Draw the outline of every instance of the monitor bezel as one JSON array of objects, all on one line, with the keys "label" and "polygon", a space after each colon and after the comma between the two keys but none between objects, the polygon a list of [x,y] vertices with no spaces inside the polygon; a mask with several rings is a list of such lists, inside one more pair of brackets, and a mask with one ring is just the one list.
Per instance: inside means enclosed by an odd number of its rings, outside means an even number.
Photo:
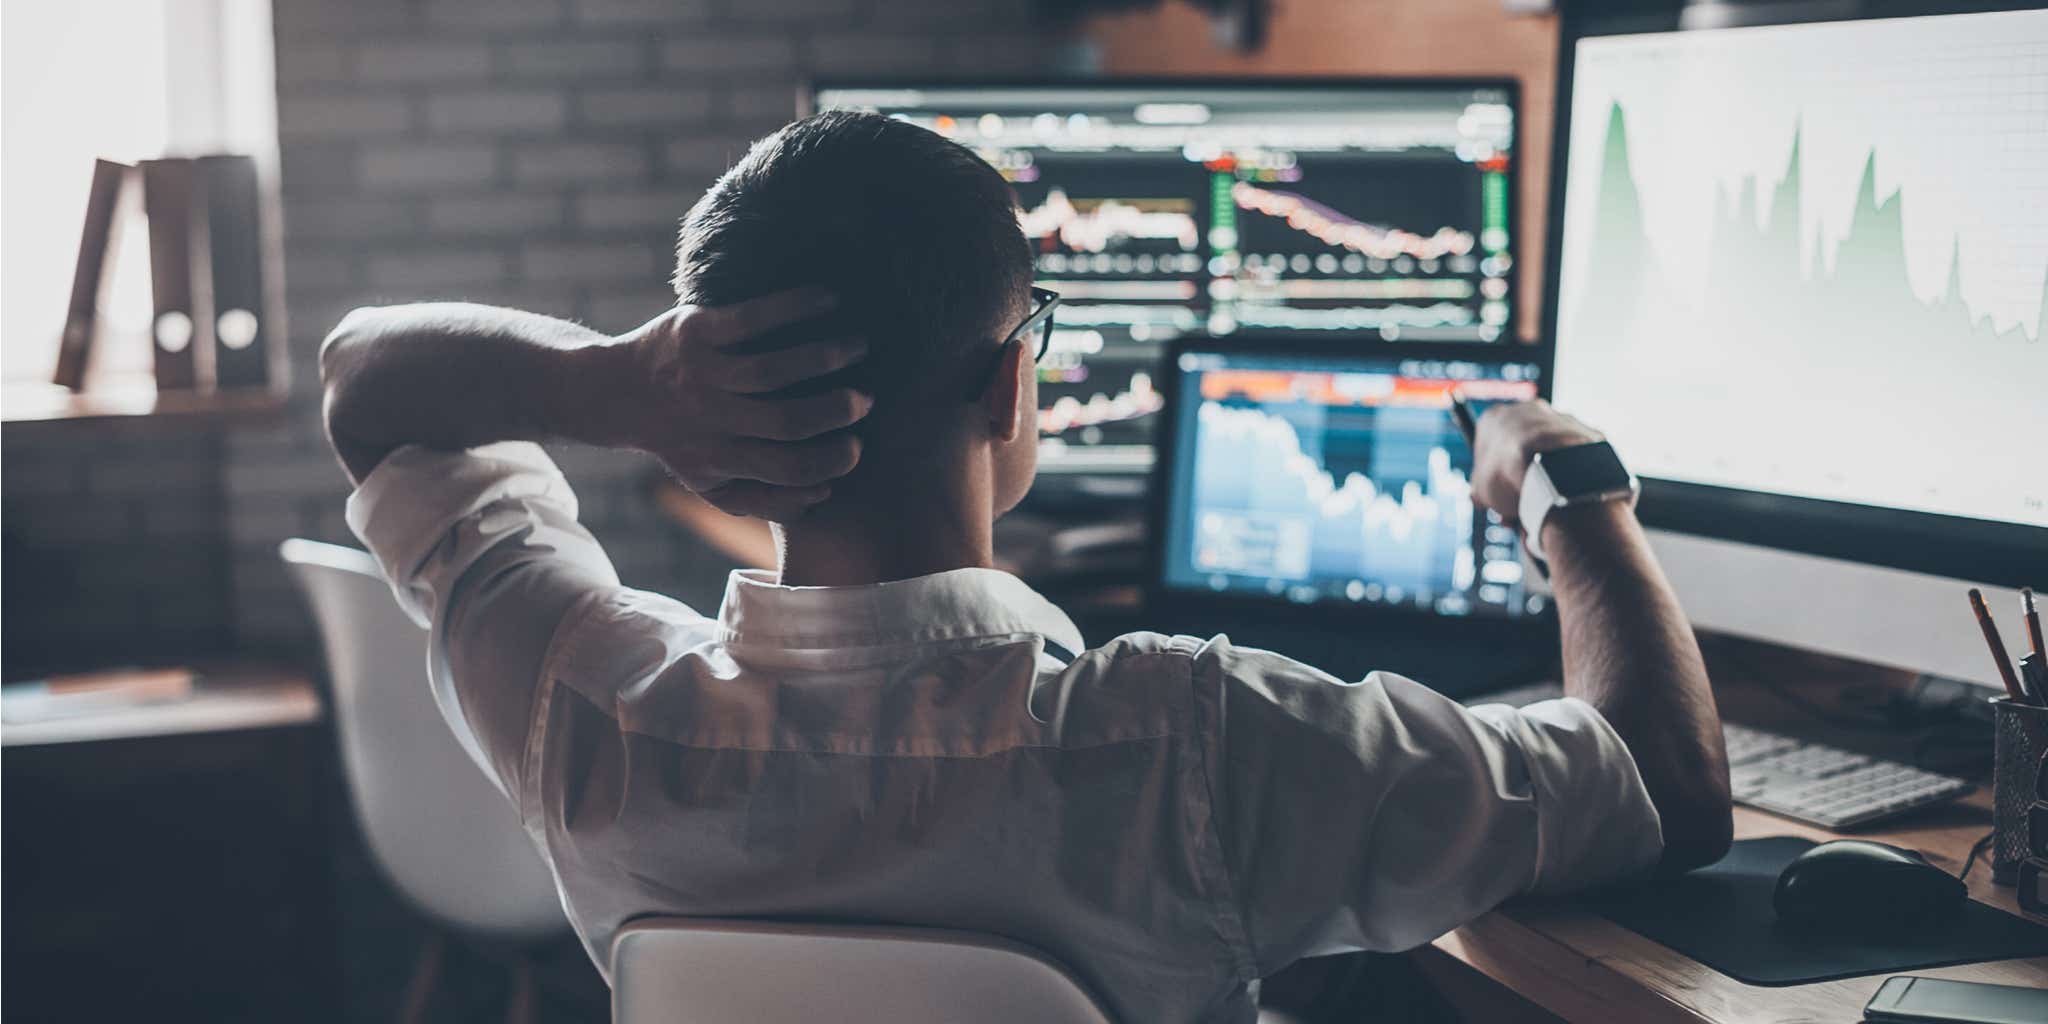
[{"label": "monitor bezel", "polygon": [[[909,78],[869,75],[822,76],[800,84],[798,109],[801,117],[817,112],[819,92],[837,89],[1053,89],[1110,90],[1156,88],[1221,89],[1248,91],[1298,89],[1417,91],[1472,89],[1504,90],[1511,113],[1514,134],[1507,173],[1507,219],[1510,226],[1507,252],[1511,261],[1520,261],[1529,248],[1521,220],[1521,174],[1527,148],[1526,123],[1521,79],[1509,76],[1481,75],[1450,75],[1152,76],[918,76]],[[1524,338],[1523,321],[1530,303],[1518,275],[1510,277],[1508,319],[1501,339],[1490,342],[1433,342],[1494,352],[1515,353],[1518,358],[1500,361],[1524,361],[1541,346]],[[1042,470],[1060,475],[1150,479],[1151,469],[1138,467],[1068,471],[1050,466]],[[1392,344],[1361,332],[1342,343],[1372,348]],[[1154,466],[1158,463],[1157,432],[1151,446]],[[1208,335],[1184,335],[1199,340]]]},{"label": "monitor bezel", "polygon": [[[1665,479],[1645,477],[1638,513],[1645,525],[1680,533],[1997,585],[2018,586],[2048,582],[2048,528]],[[1609,35],[1677,32],[1684,4],[1670,0],[1625,0],[1621,2],[1566,4],[1561,15],[1550,174],[1546,190],[1543,286],[1539,343],[1546,391],[1555,382],[1558,306],[1561,288],[1565,187],[1571,131],[1572,78],[1578,40]],[[1731,25],[1796,24],[2034,9],[2037,4],[1995,0],[1988,2],[1910,2],[1902,0],[1697,5],[1743,19]],[[1625,457],[1627,438],[1615,439]]]},{"label": "monitor bezel", "polygon": [[923,75],[907,78],[879,74],[823,75],[800,83],[797,109],[801,117],[818,112],[817,95],[822,91],[843,89],[1033,89],[1117,90],[1135,88],[1177,88],[1237,90],[1336,89],[1364,88],[1415,91],[1473,88],[1504,89],[1514,115],[1519,149],[1523,110],[1521,78],[1507,75],[1347,75],[1318,74],[1290,75],[1103,75],[1067,74],[988,76],[966,75]]},{"label": "monitor bezel", "polygon": [[[1508,347],[1457,342],[1383,342],[1363,348],[1350,342],[1235,333],[1224,338],[1185,337],[1169,343],[1161,380],[1164,403],[1146,497],[1144,601],[1146,608],[1195,615],[1226,615],[1244,621],[1359,625],[1363,623],[1415,625],[1438,622],[1460,643],[1522,643],[1550,635],[1555,627],[1555,601],[1539,612],[1517,616],[1475,615],[1453,616],[1411,605],[1355,604],[1326,600],[1303,604],[1280,596],[1254,593],[1201,591],[1167,585],[1167,522],[1172,513],[1170,480],[1180,439],[1178,429],[1182,384],[1181,356],[1188,352],[1335,360],[1454,360],[1486,364],[1541,363],[1527,346]],[[1547,369],[1537,382],[1539,395],[1547,396]]]}]

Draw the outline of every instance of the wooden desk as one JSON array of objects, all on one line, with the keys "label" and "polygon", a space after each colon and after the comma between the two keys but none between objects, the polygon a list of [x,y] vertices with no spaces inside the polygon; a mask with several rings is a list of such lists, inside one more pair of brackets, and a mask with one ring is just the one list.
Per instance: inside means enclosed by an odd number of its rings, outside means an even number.
[{"label": "wooden desk", "polygon": [[[2048,957],[1899,972],[1789,987],[1758,987],[1739,982],[1594,914],[1570,907],[1534,906],[1500,910],[1436,940],[1435,947],[1568,1021],[1774,1024],[1861,1020],[1861,1010],[1885,978],[1895,973],[2048,988]],[[1990,828],[1990,796],[1982,790],[1956,808],[1913,816],[1896,828],[1861,832],[1858,836],[1921,850],[1939,867],[1958,872],[1970,846]],[[1735,821],[1737,838],[1796,835],[1823,841],[1839,836],[1761,811],[1738,807]],[[1971,898],[2017,913],[2014,889],[1992,885],[1988,863],[1982,857],[1968,878]]]},{"label": "wooden desk", "polygon": [[[1782,987],[1756,987],[1735,980],[1590,912],[1560,904],[1507,907],[1438,939],[1433,947],[1566,1021],[1701,1024],[1807,1024],[1861,1021],[1862,1009],[1887,976],[1902,974],[2048,988],[2048,957],[1879,974],[1846,980]],[[1810,728],[1755,680],[1758,670],[1795,683],[1803,695],[1822,704],[1847,685],[1898,687],[1906,681],[1896,674],[1831,659],[1776,653],[1760,666],[1754,648],[1739,655],[1724,641],[1707,645],[1719,702],[1727,719],[1837,743],[1820,728]],[[1854,836],[1919,850],[1941,869],[1959,873],[1971,846],[1991,829],[1991,796],[1987,782],[1965,801],[1908,815],[1893,825],[1857,831]],[[1736,838],[1794,835],[1825,842],[1842,835],[1754,809],[1737,806],[1734,821]],[[1987,854],[1970,870],[1969,897],[2017,914],[2015,889],[1993,885]]]}]

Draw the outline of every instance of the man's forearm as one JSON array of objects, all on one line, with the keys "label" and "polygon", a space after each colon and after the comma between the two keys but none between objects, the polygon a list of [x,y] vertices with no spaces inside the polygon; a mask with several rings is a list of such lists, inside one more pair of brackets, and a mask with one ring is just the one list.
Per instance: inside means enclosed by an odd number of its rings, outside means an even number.
[{"label": "man's forearm", "polygon": [[619,384],[629,378],[620,364],[629,356],[610,337],[569,322],[512,310],[457,302],[357,309],[328,336],[321,353],[327,431],[350,476],[359,483],[390,452],[409,443],[453,450],[502,440],[559,437],[607,445],[628,444],[623,428],[633,411]]},{"label": "man's forearm", "polygon": [[1550,556],[1562,632],[1564,680],[1567,693],[1585,699],[1601,711],[1629,747],[1664,826],[1666,868],[1692,867],[1715,860],[1728,848],[1730,827],[1727,765],[1718,716],[1697,642],[1630,509],[1618,502],[1557,511],[1545,523],[1544,545]]}]

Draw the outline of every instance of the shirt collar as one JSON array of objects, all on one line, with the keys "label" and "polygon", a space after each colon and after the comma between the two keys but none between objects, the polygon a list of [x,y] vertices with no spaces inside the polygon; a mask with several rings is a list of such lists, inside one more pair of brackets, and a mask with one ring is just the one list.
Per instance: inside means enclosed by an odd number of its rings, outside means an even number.
[{"label": "shirt collar", "polygon": [[788,587],[775,582],[776,573],[766,570],[736,570],[730,575],[719,618],[722,639],[736,648],[773,648],[807,650],[856,648],[1035,633],[1076,653],[1085,647],[1078,629],[1062,611],[1014,575],[994,569],[963,568],[897,581],[847,587]]}]

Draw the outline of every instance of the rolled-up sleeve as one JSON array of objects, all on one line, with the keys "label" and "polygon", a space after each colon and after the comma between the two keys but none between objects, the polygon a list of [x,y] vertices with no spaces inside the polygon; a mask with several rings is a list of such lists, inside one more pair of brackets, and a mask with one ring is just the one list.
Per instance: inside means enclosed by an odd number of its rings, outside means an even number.
[{"label": "rolled-up sleeve", "polygon": [[409,446],[390,453],[349,497],[346,521],[378,561],[398,601],[410,617],[430,631],[428,671],[438,706],[462,745],[508,797],[518,802],[541,668],[565,613],[586,594],[618,589],[617,575],[599,544],[577,520],[577,498],[549,456],[535,443],[505,442],[456,453]]},{"label": "rolled-up sleeve", "polygon": [[1353,950],[1398,951],[1419,946],[1523,892],[1578,888],[1639,873],[1654,864],[1662,849],[1659,820],[1625,744],[1592,706],[1571,698],[1518,709],[1497,705],[1469,709],[1404,677],[1380,672],[1350,684],[1280,655],[1236,647],[1219,638],[1196,655],[1197,706],[1212,716],[1211,788],[1223,857],[1259,971],[1266,974],[1302,957]]}]

